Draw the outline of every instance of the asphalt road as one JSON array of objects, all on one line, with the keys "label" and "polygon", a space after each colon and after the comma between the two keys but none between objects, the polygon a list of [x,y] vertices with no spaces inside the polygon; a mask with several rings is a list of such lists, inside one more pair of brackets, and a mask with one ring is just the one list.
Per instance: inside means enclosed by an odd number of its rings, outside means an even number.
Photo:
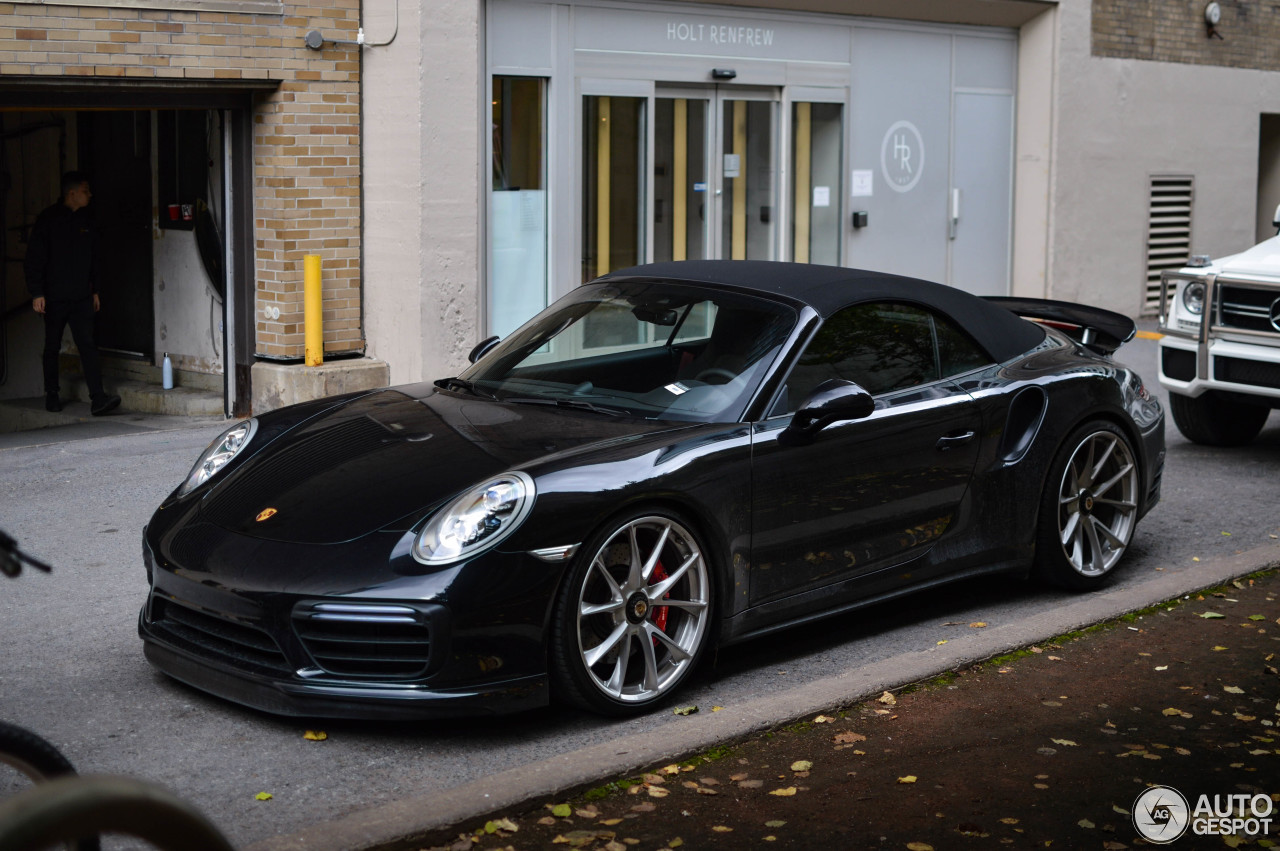
[{"label": "asphalt road", "polygon": [[[1162,503],[1143,521],[1112,589],[1083,597],[1010,580],[983,580],[920,595],[723,651],[680,700],[703,709],[693,720],[664,712],[620,723],[557,708],[504,719],[421,723],[299,722],[246,710],[184,687],[153,671],[143,659],[135,623],[146,589],[140,558],[140,529],[219,426],[85,438],[53,443],[0,443],[0,527],[56,568],[51,576],[28,571],[16,580],[0,580],[4,649],[0,656],[0,717],[33,728],[61,747],[82,772],[124,774],[159,782],[202,808],[239,848],[350,848],[374,842],[403,827],[490,809],[532,789],[550,790],[629,768],[675,750],[697,747],[873,691],[1051,635],[1066,625],[1087,623],[1280,558],[1280,414],[1274,414],[1262,436],[1246,449],[1216,450],[1188,444],[1169,423],[1169,453]],[[1141,338],[1122,349],[1119,357],[1154,383],[1156,343]],[[992,625],[978,638],[965,625],[977,619]],[[318,728],[329,734],[325,741],[308,741],[303,733]],[[0,795],[13,782],[0,774]],[[114,839],[105,848],[128,847]]]}]

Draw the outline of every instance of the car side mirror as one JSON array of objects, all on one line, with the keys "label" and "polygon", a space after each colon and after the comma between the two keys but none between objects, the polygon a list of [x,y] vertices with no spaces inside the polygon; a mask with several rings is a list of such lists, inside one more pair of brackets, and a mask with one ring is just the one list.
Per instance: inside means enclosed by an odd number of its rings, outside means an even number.
[{"label": "car side mirror", "polygon": [[817,386],[793,416],[791,423],[783,433],[791,440],[811,438],[823,429],[835,422],[859,419],[869,416],[875,409],[874,399],[867,391],[855,382],[838,379],[830,379]]},{"label": "car side mirror", "polygon": [[471,364],[476,362],[499,342],[500,337],[495,335],[482,340],[469,352],[468,359]]}]

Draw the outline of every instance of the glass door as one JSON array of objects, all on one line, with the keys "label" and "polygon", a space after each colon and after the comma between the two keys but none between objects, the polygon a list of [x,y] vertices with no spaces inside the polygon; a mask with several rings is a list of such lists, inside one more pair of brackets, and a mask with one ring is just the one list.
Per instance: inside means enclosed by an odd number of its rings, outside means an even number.
[{"label": "glass door", "polygon": [[704,93],[700,96],[665,96],[661,91],[655,99],[654,170],[654,262],[678,260],[703,259],[709,256],[709,218],[712,210],[708,209],[710,145],[710,98]]},{"label": "glass door", "polygon": [[646,164],[649,160],[646,118],[649,98],[613,95],[583,95],[582,198],[582,281],[590,280],[614,270],[646,262],[649,255],[646,243],[648,217]]},{"label": "glass door", "polygon": [[773,93],[751,94],[737,88],[718,94],[720,121],[718,159],[720,170],[717,192],[719,203],[719,257],[726,259],[748,259],[771,260],[777,257],[777,212],[778,174],[776,130],[777,99]]},{"label": "glass door", "polygon": [[821,102],[806,99],[791,101],[790,153],[791,177],[789,229],[789,258],[795,262],[840,265],[840,252],[844,226],[842,179],[842,154],[844,145],[843,106],[842,102]]},{"label": "glass door", "polygon": [[779,255],[778,199],[779,195],[778,91],[773,89],[655,86],[650,96],[582,93],[582,281],[639,263],[699,259],[776,259]]}]

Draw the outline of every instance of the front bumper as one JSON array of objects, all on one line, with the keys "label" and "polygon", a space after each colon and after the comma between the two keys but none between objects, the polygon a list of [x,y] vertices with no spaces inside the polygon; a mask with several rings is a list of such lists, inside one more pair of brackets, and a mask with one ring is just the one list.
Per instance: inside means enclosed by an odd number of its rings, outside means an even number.
[{"label": "front bumper", "polygon": [[1280,347],[1211,338],[1206,343],[1167,334],[1159,343],[1159,382],[1166,390],[1194,398],[1210,390],[1229,392],[1253,398],[1273,407],[1280,406]]},{"label": "front bumper", "polygon": [[144,641],[145,658],[155,667],[178,681],[236,703],[275,714],[298,717],[409,720],[480,713],[503,714],[545,706],[549,702],[546,676],[533,676],[479,688],[446,690],[415,686],[372,686],[368,684],[309,683],[274,680],[233,669],[181,651],[149,634],[144,618],[140,618],[139,632]]},{"label": "front bumper", "polygon": [[[495,554],[466,566],[409,577],[389,568],[384,546],[307,548],[259,540],[201,524],[200,556],[177,535],[143,531],[143,554],[151,589],[138,620],[147,661],[175,679],[219,697],[275,714],[304,717],[410,719],[518,712],[549,703],[544,640],[547,591],[539,580],[552,576],[544,562],[534,574],[527,554]],[[183,565],[157,555],[163,549],[183,556]],[[507,580],[506,589],[493,580],[496,573]]]}]

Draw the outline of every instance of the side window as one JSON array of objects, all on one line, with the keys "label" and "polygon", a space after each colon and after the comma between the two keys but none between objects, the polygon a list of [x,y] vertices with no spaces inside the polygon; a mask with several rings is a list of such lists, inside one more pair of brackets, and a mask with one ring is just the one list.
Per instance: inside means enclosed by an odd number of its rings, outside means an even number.
[{"label": "side window", "polygon": [[917,306],[891,303],[868,303],[848,307],[829,318],[808,345],[788,378],[785,399],[780,400],[775,412],[795,411],[820,383],[833,378],[854,381],[875,396],[928,383],[990,363],[985,353],[954,325]]},{"label": "side window", "polygon": [[950,377],[989,365],[993,360],[970,337],[945,318],[935,317],[934,321],[937,338],[941,377]]}]

